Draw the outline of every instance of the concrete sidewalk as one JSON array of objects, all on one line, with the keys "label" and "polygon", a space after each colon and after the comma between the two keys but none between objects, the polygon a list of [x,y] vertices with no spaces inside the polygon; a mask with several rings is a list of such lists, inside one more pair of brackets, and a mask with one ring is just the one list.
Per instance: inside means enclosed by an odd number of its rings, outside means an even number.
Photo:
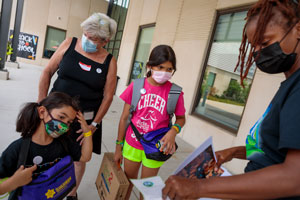
[{"label": "concrete sidewalk", "polygon": [[[20,137],[18,133],[15,132],[15,124],[18,113],[23,103],[37,100],[38,90],[38,83],[41,72],[43,68],[39,66],[29,65],[30,64],[20,63],[20,69],[14,68],[8,68],[10,80],[5,81],[0,79],[0,129],[2,133],[0,144],[0,153],[14,140]],[[116,141],[119,118],[121,114],[123,106],[123,103],[116,95],[111,106],[103,120],[102,152],[113,152],[115,148],[115,139]],[[93,154],[92,160],[87,165],[86,171],[78,191],[79,200],[95,200],[100,199],[96,189],[95,182],[102,159],[103,155],[99,155]],[[175,155],[164,164],[159,171],[159,174],[164,181],[177,167],[194,149],[193,147],[178,137],[176,141],[179,147]],[[135,200],[140,196],[135,188],[130,199]]]}]

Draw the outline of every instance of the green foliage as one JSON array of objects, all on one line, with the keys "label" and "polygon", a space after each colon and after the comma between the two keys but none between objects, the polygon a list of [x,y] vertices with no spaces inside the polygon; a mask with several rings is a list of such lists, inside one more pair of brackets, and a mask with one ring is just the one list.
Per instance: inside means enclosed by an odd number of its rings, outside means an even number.
[{"label": "green foliage", "polygon": [[13,50],[12,45],[10,41],[8,41],[7,46],[7,53],[6,54],[7,56],[13,54]]},{"label": "green foliage", "polygon": [[11,39],[8,41],[7,40],[7,45],[6,58],[5,58],[7,61],[7,57],[12,54],[13,54],[12,42],[13,36],[12,34],[9,38]]},{"label": "green foliage", "polygon": [[238,105],[239,106],[244,106],[245,104],[246,103],[241,103],[228,99],[222,98],[217,95],[214,96],[210,95],[208,97],[209,100],[225,103],[228,104]]},{"label": "green foliage", "polygon": [[[8,55],[9,55],[13,54],[13,50],[12,45],[10,41],[8,41],[7,46],[6,56],[5,60],[7,60]],[[0,59],[1,61],[1,57]]]},{"label": "green foliage", "polygon": [[201,87],[201,96],[203,97],[204,94],[206,89],[207,89],[207,71],[205,71],[203,81]]},{"label": "green foliage", "polygon": [[244,82],[244,88],[236,81],[231,81],[227,89],[227,90],[224,91],[221,97],[222,98],[227,99],[238,102],[239,103],[245,103],[250,89],[250,84],[249,86],[247,82]]}]

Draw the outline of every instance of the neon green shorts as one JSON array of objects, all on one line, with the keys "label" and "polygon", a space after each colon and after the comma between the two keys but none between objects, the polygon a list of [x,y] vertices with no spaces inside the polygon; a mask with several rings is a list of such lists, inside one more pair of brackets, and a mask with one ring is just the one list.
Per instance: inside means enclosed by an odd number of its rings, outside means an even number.
[{"label": "neon green shorts", "polygon": [[137,149],[131,146],[125,141],[124,143],[123,152],[123,157],[131,161],[136,162],[142,162],[142,163],[145,167],[152,168],[157,168],[161,167],[164,163],[164,161],[159,161],[148,159],[146,157],[144,150]]}]

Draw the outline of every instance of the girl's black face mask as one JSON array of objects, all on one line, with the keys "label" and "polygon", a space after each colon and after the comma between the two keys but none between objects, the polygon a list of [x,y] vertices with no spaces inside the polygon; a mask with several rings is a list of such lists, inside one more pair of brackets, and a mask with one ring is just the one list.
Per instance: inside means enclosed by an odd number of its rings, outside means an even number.
[{"label": "girl's black face mask", "polygon": [[293,53],[289,54],[285,54],[282,50],[280,46],[280,43],[292,29],[292,27],[281,40],[280,42],[276,42],[260,50],[253,53],[254,59],[255,57],[255,62],[258,68],[262,71],[270,74],[274,74],[278,73],[285,72],[291,69],[291,68],[295,62],[297,55],[297,53],[295,53],[296,48],[298,44],[299,40],[298,40],[293,52]]}]

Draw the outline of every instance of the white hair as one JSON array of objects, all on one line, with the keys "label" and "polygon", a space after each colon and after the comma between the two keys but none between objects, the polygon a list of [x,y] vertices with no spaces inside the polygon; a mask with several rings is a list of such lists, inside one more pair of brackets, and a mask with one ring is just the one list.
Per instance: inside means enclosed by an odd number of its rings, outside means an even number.
[{"label": "white hair", "polygon": [[110,39],[114,36],[116,32],[117,24],[114,19],[113,19],[102,13],[95,13],[89,17],[84,21],[81,24],[82,29],[93,35],[101,38],[106,40]]}]

